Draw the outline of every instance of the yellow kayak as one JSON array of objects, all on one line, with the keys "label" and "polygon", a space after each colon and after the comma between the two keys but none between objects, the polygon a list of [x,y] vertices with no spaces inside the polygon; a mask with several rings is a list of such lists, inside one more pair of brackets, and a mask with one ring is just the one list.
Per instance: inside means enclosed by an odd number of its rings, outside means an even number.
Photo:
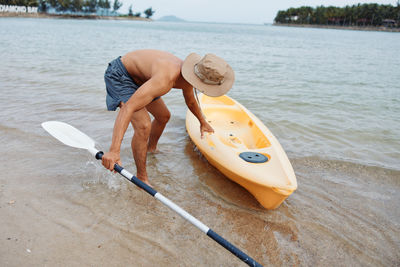
[{"label": "yellow kayak", "polygon": [[205,134],[202,140],[200,134],[199,123],[196,117],[188,110],[186,117],[186,128],[191,139],[209,162],[226,176],[248,190],[259,202],[265,209],[276,209],[297,187],[297,181],[292,167],[287,156],[278,141],[264,124],[241,104],[226,95],[219,97],[210,97],[200,94],[199,99],[202,110],[207,120],[214,129],[215,134]]}]

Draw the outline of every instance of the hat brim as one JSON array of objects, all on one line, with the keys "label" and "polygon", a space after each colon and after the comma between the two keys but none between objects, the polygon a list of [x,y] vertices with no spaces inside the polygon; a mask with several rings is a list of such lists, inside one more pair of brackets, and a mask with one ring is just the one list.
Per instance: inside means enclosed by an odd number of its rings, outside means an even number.
[{"label": "hat brim", "polygon": [[201,56],[195,53],[192,53],[187,56],[182,65],[181,70],[182,75],[186,81],[190,83],[196,89],[208,96],[215,97],[221,96],[230,90],[234,82],[234,72],[228,64],[228,70],[225,75],[223,83],[220,85],[212,85],[204,83],[200,80],[194,72],[194,66],[201,60]]}]

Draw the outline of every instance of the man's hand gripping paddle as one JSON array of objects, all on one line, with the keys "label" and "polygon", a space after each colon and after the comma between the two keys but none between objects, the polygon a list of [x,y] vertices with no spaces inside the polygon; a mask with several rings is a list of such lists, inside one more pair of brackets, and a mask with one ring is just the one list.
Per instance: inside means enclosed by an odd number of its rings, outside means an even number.
[{"label": "man's hand gripping paddle", "polygon": [[[127,171],[119,165],[115,164],[114,169],[128,180],[144,190],[158,200],[195,226],[201,231],[218,243],[244,262],[250,266],[263,266],[223,238],[187,212],[155,190]],[[102,151],[98,151],[95,147],[95,142],[88,136],[72,126],[63,122],[53,121],[48,121],[43,123],[42,122],[42,127],[51,135],[66,145],[76,148],[85,149],[89,151],[96,159],[101,160],[103,153]]]}]

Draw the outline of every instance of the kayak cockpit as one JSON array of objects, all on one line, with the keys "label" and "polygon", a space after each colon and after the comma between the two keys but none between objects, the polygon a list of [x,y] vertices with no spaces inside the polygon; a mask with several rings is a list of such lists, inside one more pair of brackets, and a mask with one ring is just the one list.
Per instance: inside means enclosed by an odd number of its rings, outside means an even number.
[{"label": "kayak cockpit", "polygon": [[246,113],[236,108],[234,109],[227,107],[217,107],[205,107],[203,111],[208,121],[218,135],[221,142],[229,146],[239,148],[243,146],[247,149],[260,149],[269,147],[271,145],[269,140],[255,123],[251,119]]}]

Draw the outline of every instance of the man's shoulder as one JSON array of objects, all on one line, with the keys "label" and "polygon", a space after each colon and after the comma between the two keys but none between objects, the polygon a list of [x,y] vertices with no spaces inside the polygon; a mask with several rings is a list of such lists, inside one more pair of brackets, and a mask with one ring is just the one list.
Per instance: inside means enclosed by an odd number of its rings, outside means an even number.
[{"label": "man's shoulder", "polygon": [[165,58],[161,56],[156,58],[153,63],[153,72],[156,73],[162,73],[171,77],[176,78],[180,75],[182,62],[179,58],[176,57],[171,54],[172,56],[166,54]]},{"label": "man's shoulder", "polygon": [[170,80],[174,80],[174,81],[178,78],[181,73],[181,65],[177,62],[165,59],[159,59],[155,64],[153,68],[153,75],[162,76],[167,79]]},{"label": "man's shoulder", "polygon": [[158,77],[161,75],[169,79],[176,79],[180,74],[181,66],[183,61],[171,53],[165,51],[148,49],[144,49],[142,50],[135,50],[128,53],[122,59],[129,72],[132,75],[143,76],[142,80],[143,79],[148,79],[157,75]]}]

